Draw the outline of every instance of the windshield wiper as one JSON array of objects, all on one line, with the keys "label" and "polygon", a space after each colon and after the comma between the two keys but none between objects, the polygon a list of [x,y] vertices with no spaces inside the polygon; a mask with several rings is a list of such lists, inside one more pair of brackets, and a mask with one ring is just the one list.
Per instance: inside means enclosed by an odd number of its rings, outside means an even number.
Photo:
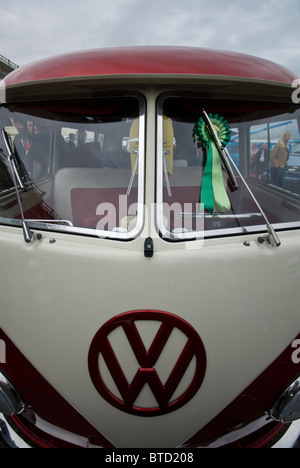
[{"label": "windshield wiper", "polygon": [[13,152],[11,148],[8,136],[5,130],[2,128],[1,132],[3,140],[5,144],[8,155],[7,156],[12,176],[12,178],[19,208],[22,222],[23,233],[25,242],[30,243],[37,239],[36,238],[35,234],[31,231],[24,217],[24,213],[21,201],[18,186],[19,185],[24,193],[26,189],[22,182],[17,169],[14,159]]},{"label": "windshield wiper", "polygon": [[228,159],[236,171],[251,197],[265,220],[270,244],[277,248],[282,244],[274,228],[269,221],[266,215],[252,191],[235,163],[227,150],[221,143],[210,119],[210,118],[203,108],[202,114],[210,134],[213,138],[217,148],[228,174],[234,188],[236,190],[238,187],[235,177],[228,161]]},{"label": "windshield wiper", "polygon": [[26,192],[26,189],[19,175],[16,165],[13,153],[10,144],[9,139],[7,133],[3,128],[1,131],[3,140],[5,144],[8,155],[7,157],[10,164],[10,168],[15,177],[15,179],[21,187],[22,191]]},{"label": "windshield wiper", "polygon": [[235,176],[229,163],[227,157],[231,161],[230,155],[229,154],[225,146],[223,146],[213,125],[210,119],[210,118],[204,109],[202,111],[203,118],[207,126],[209,132],[213,139],[218,151],[227,172],[234,190],[238,190],[239,187],[236,180]]}]

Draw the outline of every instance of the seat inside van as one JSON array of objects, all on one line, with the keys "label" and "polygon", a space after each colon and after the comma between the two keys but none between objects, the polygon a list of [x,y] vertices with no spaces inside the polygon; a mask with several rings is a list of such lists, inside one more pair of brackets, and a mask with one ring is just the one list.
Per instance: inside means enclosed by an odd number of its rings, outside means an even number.
[{"label": "seat inside van", "polygon": [[121,169],[99,168],[63,168],[56,173],[54,185],[54,208],[61,218],[71,221],[74,226],[95,229],[100,218],[99,211],[99,207],[102,203],[103,212],[107,208],[114,207],[116,215],[116,227],[118,227],[120,196],[127,197],[126,201],[129,206],[137,201],[137,175],[134,179],[133,185],[129,195],[126,195],[131,177],[131,170]]}]

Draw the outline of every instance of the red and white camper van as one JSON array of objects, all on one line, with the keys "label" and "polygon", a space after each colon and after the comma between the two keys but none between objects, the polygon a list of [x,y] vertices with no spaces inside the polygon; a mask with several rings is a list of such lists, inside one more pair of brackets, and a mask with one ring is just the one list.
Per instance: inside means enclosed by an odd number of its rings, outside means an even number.
[{"label": "red and white camper van", "polygon": [[[281,66],[255,57],[234,53],[194,48],[148,47],[84,51],[42,60],[11,72],[0,85],[0,446],[58,448],[218,447],[255,448],[272,446],[300,419],[300,157],[290,164],[290,141],[300,141],[300,107],[292,100],[296,75]],[[230,153],[230,147],[237,147],[236,155]]]}]

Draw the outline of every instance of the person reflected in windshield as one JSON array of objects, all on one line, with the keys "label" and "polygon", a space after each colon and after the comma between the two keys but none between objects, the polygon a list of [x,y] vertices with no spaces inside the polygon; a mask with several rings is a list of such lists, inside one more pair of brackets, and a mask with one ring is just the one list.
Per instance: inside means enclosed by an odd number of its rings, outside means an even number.
[{"label": "person reflected in windshield", "polygon": [[267,145],[266,143],[262,143],[259,150],[257,151],[255,159],[256,159],[255,164],[255,172],[256,176],[259,180],[263,178],[263,173],[266,171],[267,167],[268,156]]},{"label": "person reflected in windshield", "polygon": [[27,136],[27,129],[26,122],[25,122],[20,118],[15,118],[14,121],[14,125],[18,132],[14,139],[14,146],[17,151],[19,158],[22,159],[26,153],[25,144],[26,146]]},{"label": "person reflected in windshield", "polygon": [[30,146],[26,155],[24,163],[28,172],[31,176],[32,180],[42,177],[47,175],[48,168],[48,164],[50,145],[50,129],[46,126],[41,123],[37,120],[38,121],[27,121],[27,127],[30,141],[29,142]]},{"label": "person reflected in windshield", "polygon": [[70,132],[69,137],[67,144],[68,148],[69,151],[73,150],[76,146],[76,135],[73,133],[71,133]]},{"label": "person reflected in windshield", "polygon": [[289,158],[290,153],[289,148],[289,143],[291,136],[291,131],[285,131],[282,135],[278,143],[273,149],[270,157],[271,173],[271,183],[275,185],[284,188],[284,182],[286,169]]}]

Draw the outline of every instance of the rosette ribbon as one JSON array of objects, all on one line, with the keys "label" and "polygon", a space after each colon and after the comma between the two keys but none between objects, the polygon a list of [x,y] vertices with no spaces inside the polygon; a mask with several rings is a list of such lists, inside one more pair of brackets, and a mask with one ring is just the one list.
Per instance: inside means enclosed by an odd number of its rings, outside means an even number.
[{"label": "rosette ribbon", "polygon": [[[218,212],[222,212],[224,209],[231,210],[231,204],[224,185],[222,165],[222,161],[213,136],[209,130],[204,118],[202,116],[196,124],[194,128],[194,136],[197,141],[202,141],[203,147],[207,149],[207,160],[203,175],[201,193],[201,198],[200,202],[204,205],[204,209],[207,209],[211,214],[213,214],[215,206]],[[221,116],[217,114],[209,114],[209,117],[220,142],[224,148],[230,140],[231,131],[228,122]]]}]

